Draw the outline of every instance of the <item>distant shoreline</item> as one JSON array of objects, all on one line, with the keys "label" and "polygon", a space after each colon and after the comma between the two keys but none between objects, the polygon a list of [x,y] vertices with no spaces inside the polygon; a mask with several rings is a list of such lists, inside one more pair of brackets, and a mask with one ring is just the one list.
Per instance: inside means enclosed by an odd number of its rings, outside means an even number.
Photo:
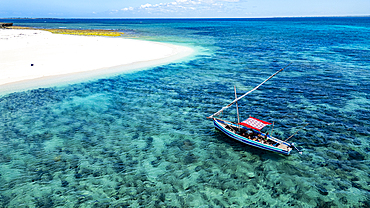
[{"label": "distant shoreline", "polygon": [[61,28],[57,29],[49,28],[36,28],[32,27],[16,26],[12,25],[14,26],[5,27],[5,29],[11,29],[30,30],[37,30],[46,31],[50,32],[54,34],[76,35],[87,36],[100,36],[117,37],[121,36],[125,33],[113,30],[91,29],[73,29]]},{"label": "distant shoreline", "polygon": [[314,16],[275,16],[267,17],[269,16],[263,17],[184,17],[132,17],[124,17],[120,18],[116,17],[56,17],[50,18],[52,17],[38,18],[16,17],[4,18],[0,18],[0,20],[9,19],[21,20],[24,19],[49,19],[53,20],[64,19],[129,19],[136,20],[134,19],[141,20],[148,20],[159,19],[163,20],[167,19],[171,20],[172,19],[185,19],[183,20],[192,19],[275,19],[282,18],[280,19],[291,18],[370,18],[370,14],[366,14],[368,15],[352,15],[334,16],[330,15]]}]

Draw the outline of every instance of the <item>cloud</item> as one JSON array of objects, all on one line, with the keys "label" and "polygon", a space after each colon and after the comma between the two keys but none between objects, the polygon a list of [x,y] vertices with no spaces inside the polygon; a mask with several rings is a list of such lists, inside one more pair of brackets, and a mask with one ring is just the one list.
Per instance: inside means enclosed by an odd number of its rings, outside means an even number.
[{"label": "cloud", "polygon": [[142,9],[148,8],[152,7],[152,5],[148,3],[144,5],[141,5],[140,8]]},{"label": "cloud", "polygon": [[[221,10],[226,8],[226,4],[234,4],[242,0],[176,0],[168,3],[149,4],[151,3],[144,4],[137,7],[131,7],[120,9],[125,14],[155,14],[165,16],[165,14],[189,15],[191,11],[196,11],[198,15],[202,13],[206,13],[207,11],[211,11],[213,10],[219,12],[223,11]],[[116,12],[113,9],[112,12]]]},{"label": "cloud", "polygon": [[131,11],[135,9],[132,7],[127,7],[129,8],[124,8],[120,10],[122,11]]}]

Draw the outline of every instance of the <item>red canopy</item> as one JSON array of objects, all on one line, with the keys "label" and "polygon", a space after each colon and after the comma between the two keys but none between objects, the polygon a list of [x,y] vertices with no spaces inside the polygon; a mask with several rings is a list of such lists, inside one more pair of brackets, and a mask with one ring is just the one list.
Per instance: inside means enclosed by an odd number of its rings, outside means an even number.
[{"label": "red canopy", "polygon": [[249,128],[255,129],[259,131],[266,126],[271,124],[271,123],[264,121],[251,117],[248,118],[248,119],[238,124],[245,126]]}]

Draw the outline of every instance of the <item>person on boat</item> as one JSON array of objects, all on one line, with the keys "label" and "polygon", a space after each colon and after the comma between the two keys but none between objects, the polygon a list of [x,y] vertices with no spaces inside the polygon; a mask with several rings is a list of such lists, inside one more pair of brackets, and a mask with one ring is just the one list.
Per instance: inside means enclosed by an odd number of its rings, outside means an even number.
[{"label": "person on boat", "polygon": [[258,134],[257,137],[259,141],[259,142],[264,143],[264,137],[260,134]]},{"label": "person on boat", "polygon": [[249,129],[245,134],[245,137],[251,140],[253,140],[253,135]]},{"label": "person on boat", "polygon": [[249,131],[249,135],[253,138],[256,138],[257,136],[257,134],[255,132],[251,131]]}]

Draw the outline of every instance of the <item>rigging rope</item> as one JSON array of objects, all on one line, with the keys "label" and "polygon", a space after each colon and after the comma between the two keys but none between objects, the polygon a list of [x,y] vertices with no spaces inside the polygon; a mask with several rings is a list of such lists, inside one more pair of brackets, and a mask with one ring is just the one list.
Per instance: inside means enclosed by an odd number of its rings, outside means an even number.
[{"label": "rigging rope", "polygon": [[290,65],[293,63],[291,63],[289,64],[283,68],[276,72],[267,79],[251,90],[246,93],[240,97],[239,97],[231,102],[231,103],[224,107],[220,110],[214,114],[207,118],[213,118],[214,116],[218,116],[221,112],[228,108],[241,99],[250,93],[256,90],[257,89],[266,82],[272,78],[280,72],[282,71]]}]

